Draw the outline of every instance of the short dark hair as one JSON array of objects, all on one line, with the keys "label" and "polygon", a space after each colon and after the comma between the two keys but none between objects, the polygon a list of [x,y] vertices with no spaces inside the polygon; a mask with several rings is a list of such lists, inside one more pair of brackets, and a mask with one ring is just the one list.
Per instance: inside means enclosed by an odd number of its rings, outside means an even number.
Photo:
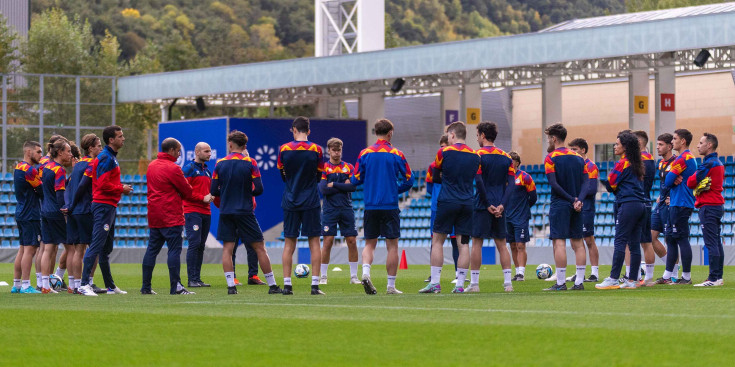
[{"label": "short dark hair", "polygon": [[243,132],[236,130],[232,130],[228,135],[227,141],[235,144],[239,147],[243,147],[247,145],[248,139],[247,135]]},{"label": "short dark hair", "polygon": [[25,141],[23,145],[23,149],[31,149],[37,147],[41,147],[41,145],[39,142],[35,141]]},{"label": "short dark hair", "polygon": [[54,158],[58,157],[58,154],[62,151],[63,151],[65,146],[69,145],[69,142],[65,139],[57,139],[51,146],[49,150],[49,157]]},{"label": "short dark hair", "polygon": [[477,129],[478,134],[483,135],[485,139],[493,143],[497,138],[498,132],[497,123],[485,121],[478,124]]},{"label": "short dark hair", "polygon": [[86,134],[81,140],[81,147],[85,154],[89,154],[89,150],[92,146],[96,145],[96,142],[99,141],[99,137],[94,134]]},{"label": "short dark hair", "polygon": [[683,129],[676,129],[674,132],[675,136],[676,135],[680,138],[685,140],[686,142],[687,147],[691,144],[693,137],[692,133],[689,130],[681,128]]},{"label": "short dark hair", "polygon": [[545,130],[545,134],[549,136],[553,136],[557,138],[561,141],[565,141],[567,136],[567,129],[561,123],[557,123],[547,127]]},{"label": "short dark hair", "polygon": [[179,148],[181,145],[179,141],[177,139],[169,137],[169,138],[164,139],[162,143],[161,144],[161,151],[164,152],[168,152],[175,149]]},{"label": "short dark hair", "polygon": [[657,139],[657,140],[665,143],[666,144],[671,145],[673,140],[673,135],[669,133],[664,133],[660,135],[659,135]]},{"label": "short dark hair", "polygon": [[302,116],[298,116],[292,123],[292,128],[296,131],[302,133],[308,133],[310,129],[310,120],[306,117]]},{"label": "short dark hair", "polygon": [[393,123],[389,120],[384,118],[377,120],[374,126],[374,130],[376,135],[380,136],[384,136],[393,131],[394,127]]},{"label": "short dark hair", "polygon": [[714,149],[715,151],[718,147],[718,138],[713,134],[705,132],[703,135],[706,139],[707,142],[711,143],[713,151]]},{"label": "short dark hair", "polygon": [[455,136],[459,139],[466,139],[466,126],[464,122],[458,121],[456,121],[447,126],[446,131],[447,133],[451,132],[455,134]]},{"label": "short dark hair", "polygon": [[439,145],[445,144],[448,145],[448,138],[446,134],[443,134],[439,140]]},{"label": "short dark hair", "polygon": [[103,130],[103,141],[105,145],[109,145],[109,140],[112,139],[116,138],[116,133],[119,131],[123,131],[121,127],[116,125],[112,125],[107,127]]},{"label": "short dark hair", "polygon": [[512,151],[508,153],[512,160],[518,162],[518,164],[521,164],[521,158],[519,154],[515,151]]},{"label": "short dark hair", "polygon": [[638,131],[633,131],[633,134],[637,136],[638,138],[643,140],[644,141],[643,145],[647,145],[649,141],[648,135],[645,131],[641,130],[636,130]]},{"label": "short dark hair", "polygon": [[72,157],[77,159],[77,160],[81,158],[80,150],[79,147],[74,143],[76,142],[69,142],[70,146]]},{"label": "short dark hair", "polygon": [[584,150],[585,154],[589,153],[589,148],[588,144],[585,139],[581,138],[576,138],[570,142],[569,146],[577,147]]}]

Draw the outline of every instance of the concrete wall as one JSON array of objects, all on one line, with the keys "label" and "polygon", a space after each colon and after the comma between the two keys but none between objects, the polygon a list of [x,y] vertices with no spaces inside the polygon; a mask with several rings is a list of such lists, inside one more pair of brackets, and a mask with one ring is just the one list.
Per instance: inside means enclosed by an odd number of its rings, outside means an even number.
[{"label": "concrete wall", "polygon": [[[735,86],[731,72],[724,72],[676,77],[676,92],[675,105],[677,117],[677,127],[690,129],[697,140],[705,132],[715,133],[719,138],[720,154],[727,155],[735,154],[735,102]],[[568,129],[568,140],[578,137],[584,137],[590,145],[590,157],[594,157],[594,144],[611,144],[620,130],[628,128],[628,81],[607,83],[566,85],[562,89],[562,110],[563,122]],[[529,89],[517,89],[513,91],[512,125],[513,129],[513,148],[520,152],[525,164],[540,164],[545,155],[541,147],[541,139],[545,138],[541,131],[542,116],[541,87]],[[650,121],[649,136],[654,136],[655,112],[654,106],[655,90],[654,80],[650,80],[649,113]]]}]

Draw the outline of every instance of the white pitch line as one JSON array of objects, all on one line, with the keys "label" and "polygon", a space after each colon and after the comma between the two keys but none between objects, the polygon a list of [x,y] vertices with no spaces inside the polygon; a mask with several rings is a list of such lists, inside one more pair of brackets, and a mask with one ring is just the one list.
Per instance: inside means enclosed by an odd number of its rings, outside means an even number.
[{"label": "white pitch line", "polygon": [[735,315],[713,315],[691,314],[659,313],[641,313],[619,312],[590,312],[574,311],[552,310],[529,310],[495,309],[457,308],[438,307],[440,308],[422,307],[394,306],[346,305],[336,304],[304,304],[282,303],[235,302],[203,301],[188,301],[181,303],[190,304],[230,304],[260,306],[305,307],[326,308],[371,309],[421,311],[435,311],[460,312],[503,313],[534,314],[563,315],[608,316],[639,317],[659,317],[682,318],[705,319],[735,319]]}]

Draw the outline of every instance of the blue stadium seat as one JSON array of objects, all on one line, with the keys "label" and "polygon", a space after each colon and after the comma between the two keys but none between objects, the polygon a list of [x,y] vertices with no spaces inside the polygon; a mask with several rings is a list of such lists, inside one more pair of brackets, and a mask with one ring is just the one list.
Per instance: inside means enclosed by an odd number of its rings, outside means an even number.
[{"label": "blue stadium seat", "polygon": [[125,174],[124,176],[123,174],[121,181],[128,184],[133,183],[132,176],[129,174]]},{"label": "blue stadium seat", "polygon": [[3,215],[8,214],[8,210],[6,205],[0,205],[0,215]]},{"label": "blue stadium seat", "polygon": [[5,219],[4,217],[0,217],[0,226],[4,226],[5,224]]},{"label": "blue stadium seat", "polygon": [[16,227],[17,228],[13,228],[12,233],[12,237],[17,238],[19,238],[20,237],[18,228]]},{"label": "blue stadium seat", "polygon": [[1,194],[3,195],[0,195],[0,204],[6,204],[10,203],[10,200],[9,195],[5,194]]},{"label": "blue stadium seat", "polygon": [[9,172],[8,172],[4,174],[4,181],[12,182],[13,178],[13,173]]},{"label": "blue stadium seat", "polygon": [[1,244],[0,245],[3,248],[10,248],[11,246],[11,242],[8,240],[2,240]]},{"label": "blue stadium seat", "polygon": [[2,186],[2,191],[8,193],[13,192],[13,189],[9,183],[3,183]]},{"label": "blue stadium seat", "polygon": [[12,226],[16,226],[17,225],[16,220],[14,216],[10,216],[12,217],[8,217],[6,221],[6,225]]},{"label": "blue stadium seat", "polygon": [[5,228],[3,231],[3,236],[4,238],[8,238],[13,237],[13,232],[11,228]]},{"label": "blue stadium seat", "polygon": [[16,239],[11,241],[11,247],[13,248],[17,248],[21,245],[20,244],[19,240]]}]

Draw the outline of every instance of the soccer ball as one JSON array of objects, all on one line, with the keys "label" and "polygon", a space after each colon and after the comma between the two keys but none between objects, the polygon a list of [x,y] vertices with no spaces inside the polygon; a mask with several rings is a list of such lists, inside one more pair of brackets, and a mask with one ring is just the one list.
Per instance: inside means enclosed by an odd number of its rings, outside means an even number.
[{"label": "soccer ball", "polygon": [[61,289],[63,282],[63,280],[59,277],[54,274],[49,276],[49,283],[52,289],[57,290],[57,291]]},{"label": "soccer ball", "polygon": [[538,279],[546,279],[553,275],[553,270],[550,265],[546,264],[540,264],[536,269],[536,274]]},{"label": "soccer ball", "polygon": [[298,278],[304,278],[308,276],[310,274],[310,270],[308,265],[304,264],[298,264],[295,269],[294,271],[294,275]]}]

